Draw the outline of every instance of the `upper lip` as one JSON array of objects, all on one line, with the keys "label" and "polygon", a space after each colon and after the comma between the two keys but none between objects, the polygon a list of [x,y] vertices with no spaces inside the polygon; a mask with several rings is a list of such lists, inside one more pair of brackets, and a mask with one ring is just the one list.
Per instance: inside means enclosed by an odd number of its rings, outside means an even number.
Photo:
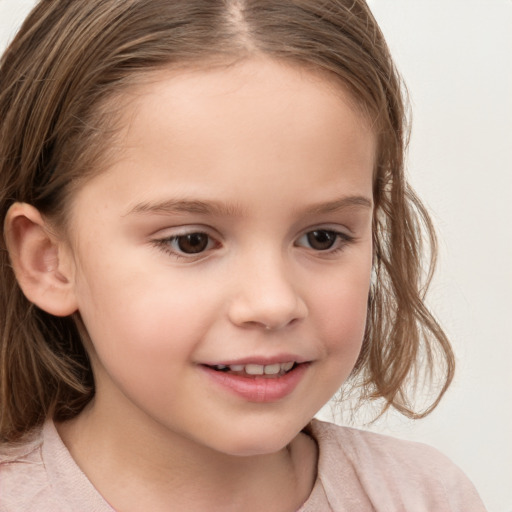
[{"label": "upper lip", "polygon": [[273,356],[249,356],[244,358],[232,359],[221,359],[214,361],[202,363],[207,366],[214,366],[223,365],[227,366],[236,365],[247,365],[252,364],[264,366],[268,365],[285,363],[289,362],[302,363],[308,362],[311,360],[298,355],[288,354],[280,354]]}]

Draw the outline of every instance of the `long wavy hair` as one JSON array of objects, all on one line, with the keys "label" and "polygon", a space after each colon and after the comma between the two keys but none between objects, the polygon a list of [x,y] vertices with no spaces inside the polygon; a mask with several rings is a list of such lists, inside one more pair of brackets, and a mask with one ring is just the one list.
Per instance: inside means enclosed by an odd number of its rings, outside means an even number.
[{"label": "long wavy hair", "polygon": [[[121,94],[151,72],[167,67],[211,63],[227,63],[257,54],[325,73],[340,83],[371,122],[378,139],[373,191],[375,204],[373,224],[374,261],[366,330],[359,359],[347,383],[362,400],[379,400],[384,410],[391,407],[412,418],[427,415],[439,402],[453,377],[454,357],[447,338],[423,301],[435,265],[436,241],[430,218],[404,177],[404,156],[408,135],[403,86],[378,26],[364,0],[41,0],[35,7],[0,60],[0,226],[10,206],[17,201],[30,203],[58,225],[65,225],[73,192],[87,178],[104,169],[122,109]],[[79,317],[53,317],[29,302],[16,282],[2,232],[0,251],[0,441],[15,441],[50,416],[59,421],[76,416],[94,395],[94,377],[82,340]],[[418,412],[413,405],[414,385],[421,376],[434,376],[437,384],[432,400]]]}]

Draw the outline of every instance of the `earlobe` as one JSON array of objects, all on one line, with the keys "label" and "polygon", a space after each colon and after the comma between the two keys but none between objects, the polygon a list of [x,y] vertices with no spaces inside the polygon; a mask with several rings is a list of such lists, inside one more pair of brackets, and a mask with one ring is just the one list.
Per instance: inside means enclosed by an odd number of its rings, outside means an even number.
[{"label": "earlobe", "polygon": [[8,251],[16,277],[21,288],[27,299],[46,312],[58,316],[68,316],[77,310],[72,277],[72,268],[69,257],[65,257],[65,248],[63,242],[57,239],[38,210],[29,204],[23,203],[15,203],[10,208],[5,219],[4,232]]}]

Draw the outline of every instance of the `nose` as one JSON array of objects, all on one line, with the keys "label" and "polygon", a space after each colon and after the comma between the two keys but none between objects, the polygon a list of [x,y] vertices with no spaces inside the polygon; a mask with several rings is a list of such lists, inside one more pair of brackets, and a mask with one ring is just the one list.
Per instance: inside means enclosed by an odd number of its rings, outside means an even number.
[{"label": "nose", "polygon": [[252,261],[240,266],[238,271],[234,273],[235,281],[233,297],[229,305],[229,317],[232,323],[240,327],[249,328],[253,327],[268,330],[275,330],[282,329],[305,318],[308,313],[306,303],[297,289],[297,284],[294,280],[292,271],[283,259],[275,256],[265,258],[259,257],[257,261]]}]

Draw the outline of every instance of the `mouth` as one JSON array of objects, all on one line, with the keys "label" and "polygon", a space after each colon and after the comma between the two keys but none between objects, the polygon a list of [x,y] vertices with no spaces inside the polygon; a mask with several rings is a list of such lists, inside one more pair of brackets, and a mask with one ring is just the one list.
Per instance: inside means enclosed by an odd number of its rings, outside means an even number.
[{"label": "mouth", "polygon": [[209,379],[221,388],[249,402],[258,403],[267,403],[279,401],[292,394],[307,373],[312,361],[301,361],[285,360],[285,362],[274,361],[264,364],[259,364],[253,361],[242,364],[235,362],[231,364],[204,364],[200,365]]},{"label": "mouth", "polygon": [[265,365],[257,364],[235,364],[227,365],[223,364],[211,365],[205,365],[209,368],[217,372],[251,378],[261,377],[272,378],[282,377],[295,369],[299,363],[292,361],[287,362],[270,364]]}]

